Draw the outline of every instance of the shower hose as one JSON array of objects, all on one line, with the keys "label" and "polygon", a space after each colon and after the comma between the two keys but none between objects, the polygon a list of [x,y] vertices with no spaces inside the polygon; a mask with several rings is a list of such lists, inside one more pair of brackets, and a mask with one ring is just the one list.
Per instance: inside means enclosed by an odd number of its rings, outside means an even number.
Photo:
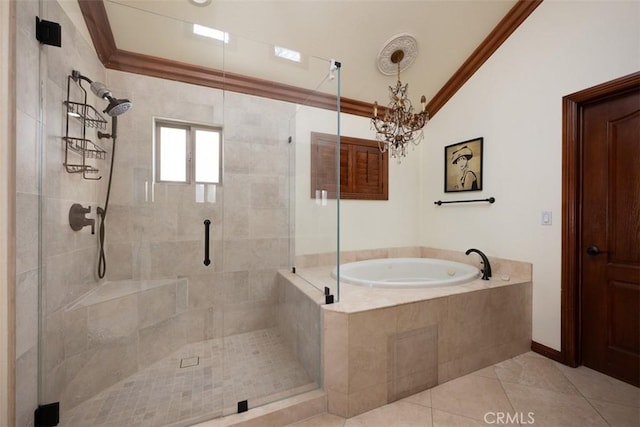
[{"label": "shower hose", "polygon": [[[100,219],[99,230],[99,249],[98,272],[98,276],[100,279],[104,278],[106,271],[106,257],[104,249],[105,235],[105,223],[111,188],[115,154],[116,145],[117,119],[115,115],[112,119],[112,131],[110,136],[112,140],[112,150],[107,188],[106,198],[104,206],[104,209],[100,207],[97,208],[97,213]],[[109,135],[104,135],[104,137],[109,137]]]}]

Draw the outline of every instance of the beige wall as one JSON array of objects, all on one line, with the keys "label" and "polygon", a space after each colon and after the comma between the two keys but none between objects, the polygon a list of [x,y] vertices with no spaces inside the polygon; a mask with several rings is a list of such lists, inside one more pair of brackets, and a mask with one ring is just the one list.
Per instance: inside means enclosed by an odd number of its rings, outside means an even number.
[{"label": "beige wall", "polygon": [[[564,2],[549,0],[541,4],[535,11],[427,125],[421,163],[421,183],[422,211],[421,245],[458,250],[476,247],[490,255],[533,263],[533,340],[555,349],[560,349],[561,194],[562,96],[638,71],[640,66],[640,2]],[[480,136],[484,137],[484,190],[480,193],[444,194],[443,189],[443,146]],[[496,204],[434,206],[434,200],[474,198],[496,196]],[[541,226],[541,211],[553,212],[553,225]]]},{"label": "beige wall", "polygon": [[13,425],[15,421],[15,397],[14,392],[15,382],[15,305],[14,301],[15,281],[14,223],[15,173],[14,158],[15,154],[14,143],[15,126],[14,115],[15,102],[14,47],[15,21],[13,17],[14,9],[12,2],[0,2],[0,196],[0,425]]}]

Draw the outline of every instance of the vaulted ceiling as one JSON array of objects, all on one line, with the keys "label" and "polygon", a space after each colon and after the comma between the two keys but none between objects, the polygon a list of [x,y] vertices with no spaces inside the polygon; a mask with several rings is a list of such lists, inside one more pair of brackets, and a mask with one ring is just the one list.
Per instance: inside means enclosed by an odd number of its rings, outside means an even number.
[{"label": "vaulted ceiling", "polygon": [[[193,0],[77,0],[98,55],[107,68],[116,69],[297,102],[305,102],[325,108],[333,108],[337,82],[323,80],[329,72],[329,59],[341,62],[340,85],[343,111],[364,116],[371,114],[371,103],[376,100],[384,105],[388,100],[388,85],[395,85],[396,75],[383,75],[377,67],[376,58],[387,41],[399,34],[409,34],[417,40],[417,55],[414,62],[400,74],[403,83],[409,83],[409,96],[416,104],[424,93],[427,99],[429,112],[433,116],[459,88],[534,10],[542,0],[410,0],[206,0],[202,7]],[[193,23],[229,33],[229,43],[223,43],[192,34]],[[293,63],[272,56],[273,46],[281,46],[299,51],[303,56],[302,63]]]}]

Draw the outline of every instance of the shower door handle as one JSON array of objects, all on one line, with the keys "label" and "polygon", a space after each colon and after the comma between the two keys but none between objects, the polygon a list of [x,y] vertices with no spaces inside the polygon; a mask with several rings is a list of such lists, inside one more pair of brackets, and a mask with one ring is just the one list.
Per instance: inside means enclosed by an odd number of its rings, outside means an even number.
[{"label": "shower door handle", "polygon": [[208,219],[204,221],[204,227],[205,225],[204,232],[204,265],[208,267],[211,263],[209,251],[210,227],[211,221]]}]

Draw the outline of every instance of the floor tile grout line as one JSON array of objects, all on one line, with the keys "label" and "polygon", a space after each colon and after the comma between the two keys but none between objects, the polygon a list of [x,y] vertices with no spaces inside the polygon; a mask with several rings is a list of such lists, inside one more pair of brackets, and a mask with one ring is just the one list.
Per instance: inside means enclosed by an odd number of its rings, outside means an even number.
[{"label": "floor tile grout line", "polygon": [[611,425],[608,421],[589,400],[588,398],[584,397],[584,398],[587,402],[595,411],[598,415],[607,425],[611,427]]},{"label": "floor tile grout line", "polygon": [[[560,363],[541,355],[535,357],[548,361],[553,368],[574,388],[577,393],[573,395],[578,395],[585,399],[589,399],[580,389],[580,387],[558,367],[558,365],[567,366]],[[540,387],[535,385],[527,385],[512,381],[500,379],[500,381],[506,383],[519,385],[532,388],[539,390],[555,392],[555,393],[567,395],[571,395],[570,393],[566,393],[562,391],[553,389]],[[524,354],[519,356],[526,356],[527,353]],[[616,402],[608,402],[611,403],[618,403]],[[531,355],[526,357],[532,357]]]},{"label": "floor tile grout line", "polygon": [[513,381],[498,379],[502,385],[504,383],[516,385],[529,388],[543,391],[556,393],[569,396],[576,396],[581,397],[586,399],[586,397],[580,393],[578,389],[574,386],[578,394],[567,393],[557,390],[542,387],[534,385],[523,384],[516,381]]},{"label": "floor tile grout line", "polygon": [[[383,407],[387,405],[391,405],[395,404],[396,403],[401,402],[413,405],[421,408],[425,408],[432,409],[430,406],[426,406],[416,402],[405,400],[406,398],[398,400],[386,404],[386,405],[382,406]],[[366,412],[372,411],[379,408],[374,408]]]},{"label": "floor tile grout line", "polygon": [[[588,399],[584,394],[578,385],[560,369],[558,368],[557,364],[559,364],[560,363],[554,361],[555,365],[554,366],[568,382],[572,384],[573,386],[578,392],[585,400]],[[572,369],[576,369],[578,368],[574,368]],[[567,365],[562,365],[565,366]]]},{"label": "floor tile grout line", "polygon": [[[590,397],[586,396],[574,382],[569,377],[564,374],[561,369],[558,369],[562,374],[578,391],[584,398],[588,400],[590,399],[599,400],[606,403],[613,404],[635,408],[640,409],[640,405],[630,405],[616,401],[607,400],[600,398]],[[620,381],[615,378],[607,376],[607,375],[594,370],[592,370],[595,374],[603,376],[603,380],[613,380]],[[579,365],[581,366],[574,368],[570,369],[577,369],[580,367],[584,367],[588,369],[592,369],[583,365]],[[640,394],[640,388],[629,384],[632,387],[637,388]],[[622,382],[622,384],[628,384],[623,382]],[[561,366],[567,366],[561,364]],[[559,364],[558,362],[554,363]]]},{"label": "floor tile grout line", "polygon": [[[505,395],[509,404],[514,412],[515,413],[516,411],[515,406],[510,397],[507,391],[504,386],[503,382],[496,371],[496,365],[498,364],[495,364],[492,366],[497,379],[499,384]],[[520,423],[518,421],[518,426],[522,427]],[[512,359],[508,359],[506,360],[511,360],[515,358],[510,358]]]},{"label": "floor tile grout line", "polygon": [[[554,366],[561,374],[565,379],[571,383],[578,392],[583,399],[587,402],[589,406],[591,406],[604,422],[609,426],[611,426],[611,425],[608,421],[603,415],[592,403],[584,394],[577,384],[576,384],[560,369],[555,365]],[[554,362],[557,363],[559,362]],[[573,368],[576,369],[578,368]]]},{"label": "floor tile grout line", "polygon": [[[590,401],[583,393],[577,385],[560,369],[554,364],[559,363],[549,359],[552,363],[552,365],[560,374],[564,378],[571,384],[578,393],[577,397],[578,396],[588,403],[588,405],[592,407],[603,422],[607,425],[611,427],[611,425],[606,419],[593,405]],[[546,389],[538,387],[525,385],[504,380],[505,384],[506,383],[519,385],[525,387],[533,388],[538,390],[549,391],[560,394],[571,396],[570,394],[554,390]],[[503,380],[498,377],[503,388]],[[508,393],[506,398],[509,398]],[[510,403],[512,401],[509,399]],[[506,389],[505,392],[506,395]]]},{"label": "floor tile grout line", "polygon": [[484,422],[484,420],[479,420],[475,418],[465,415],[448,411],[443,409],[431,408],[432,410],[432,426],[433,424],[433,409],[435,409],[441,412],[451,415],[469,420],[471,420],[475,422]]},{"label": "floor tile grout line", "polygon": [[431,426],[434,427],[435,423],[434,422],[434,415],[433,400],[431,391],[429,391],[429,405],[431,416]]},{"label": "floor tile grout line", "polygon": [[613,402],[605,400],[598,398],[584,398],[587,400],[591,402],[592,401],[597,401],[601,402],[605,404],[621,406],[627,408],[633,409],[638,411],[640,415],[640,406],[625,404],[626,403]]}]

